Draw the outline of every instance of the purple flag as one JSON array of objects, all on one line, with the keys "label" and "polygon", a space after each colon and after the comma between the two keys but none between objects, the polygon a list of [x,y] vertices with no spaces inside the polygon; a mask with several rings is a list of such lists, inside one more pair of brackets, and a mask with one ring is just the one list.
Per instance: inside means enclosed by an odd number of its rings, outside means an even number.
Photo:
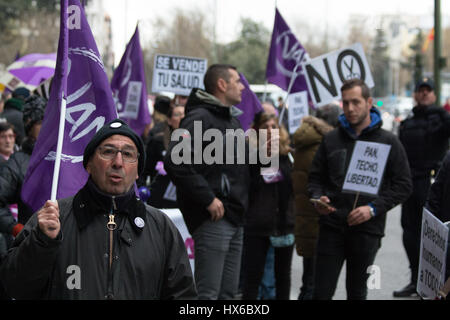
[{"label": "purple flag", "polygon": [[[300,43],[290,29],[276,8],[274,27],[272,35],[271,44],[266,71],[266,78],[268,82],[277,85],[284,90],[288,92],[290,82],[292,77],[295,76],[295,80],[289,93],[293,93],[307,90],[307,83],[301,65],[302,62],[309,58],[304,47]],[[298,66],[296,72],[294,73],[296,66]]]},{"label": "purple flag", "polygon": [[131,128],[139,135],[142,135],[146,126],[151,123],[151,118],[147,101],[147,91],[145,77],[143,58],[139,38],[139,31],[137,26],[135,32],[128,44],[119,65],[115,71],[111,82],[111,86],[119,117],[128,123]]},{"label": "purple flag", "polygon": [[246,131],[251,125],[253,121],[255,114],[259,112],[264,111],[259,100],[255,94],[250,88],[248,82],[242,73],[239,73],[241,81],[245,88],[242,93],[242,98],[240,103],[236,107],[243,111],[242,115],[238,117],[244,131]]},{"label": "purple flag", "polygon": [[66,102],[65,124],[58,187],[56,199],[67,197],[73,195],[87,182],[88,174],[82,165],[84,148],[92,137],[105,123],[117,118],[117,113],[115,109],[112,94],[101,58],[89,26],[79,0],[61,0],[61,14],[60,33],[55,74],[41,130],[32,154],[24,181],[21,194],[23,201],[36,211],[51,197],[52,180],[55,161],[60,113],[62,103]]}]

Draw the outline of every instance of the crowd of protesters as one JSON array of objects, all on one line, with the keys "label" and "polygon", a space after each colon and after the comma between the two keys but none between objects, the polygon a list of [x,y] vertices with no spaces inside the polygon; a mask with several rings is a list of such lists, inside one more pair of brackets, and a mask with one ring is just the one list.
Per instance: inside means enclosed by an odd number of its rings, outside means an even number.
[{"label": "crowd of protesters", "polygon": [[[195,127],[199,122],[202,133],[213,128],[225,137],[228,130],[242,128],[237,118],[242,111],[233,107],[240,102],[244,88],[234,65],[216,64],[209,67],[204,80],[205,89],[193,89],[189,97],[175,95],[174,99],[161,95],[156,97],[150,131],[140,138],[123,122],[116,120],[104,126],[94,137],[86,148],[83,164],[90,176],[89,181],[74,197],[54,203],[48,202],[35,214],[22,202],[20,193],[31,155],[41,127],[47,100],[23,87],[2,96],[0,120],[0,294],[2,299],[38,298],[105,299],[235,299],[258,300],[267,270],[274,283],[274,299],[290,300],[291,291],[291,271],[294,252],[303,257],[303,283],[298,295],[299,300],[332,299],[343,263],[347,263],[347,299],[367,299],[367,267],[373,263],[383,237],[388,210],[403,203],[402,215],[403,239],[411,270],[411,284],[393,293],[396,297],[416,295],[420,233],[421,210],[425,205],[443,221],[448,220],[446,191],[450,183],[448,178],[449,154],[445,159],[450,133],[450,115],[434,104],[433,82],[426,78],[417,83],[414,96],[417,103],[411,116],[401,123],[399,136],[383,130],[381,117],[364,82],[357,79],[346,81],[341,89],[342,103],[313,108],[293,135],[287,134],[287,118],[280,122],[278,116],[285,107],[282,100],[277,108],[270,101],[262,101],[263,110],[255,115],[252,127],[257,133],[245,140],[245,150],[259,154],[257,163],[238,162],[237,141],[224,138],[220,144],[224,151],[212,153],[219,163],[177,163],[172,156],[180,141],[173,138],[175,130],[182,130],[181,138],[190,137],[189,156],[204,155],[212,147],[203,139],[199,151],[194,144],[198,133]],[[90,224],[89,210],[81,211],[85,203],[101,209],[105,217],[111,198],[118,219],[112,223],[123,233],[130,233],[129,247],[133,241],[139,243],[124,256],[108,254],[112,280],[104,296],[100,294],[104,284],[98,278],[95,265],[106,263],[100,258],[92,258],[90,280],[83,294],[66,291],[61,264],[63,259],[82,259],[83,253],[72,253],[89,242],[101,242],[94,233],[83,236],[83,228]],[[343,181],[356,141],[368,141],[386,144],[391,147],[381,187],[378,196],[363,195],[358,198],[342,192]],[[189,232],[194,240],[195,270],[191,272],[180,235],[173,225],[155,209],[179,208]],[[105,160],[113,170],[124,170],[124,176],[114,176],[113,180],[125,181],[121,190],[113,190],[98,172],[109,172]],[[267,157],[278,159],[276,170],[262,162],[260,150],[263,146]],[[34,260],[43,270],[24,276],[28,269],[20,266]],[[114,268],[114,260],[126,260],[125,275]],[[122,215],[127,215],[136,231],[134,240]],[[142,199],[130,198],[135,180]],[[94,256],[103,246],[89,246],[89,255]],[[228,162],[228,150],[234,150],[232,162]],[[266,266],[273,254],[273,271]],[[48,261],[38,258],[37,253],[50,256]],[[79,224],[80,230],[74,230],[70,224]],[[152,285],[146,287],[141,279]]]}]

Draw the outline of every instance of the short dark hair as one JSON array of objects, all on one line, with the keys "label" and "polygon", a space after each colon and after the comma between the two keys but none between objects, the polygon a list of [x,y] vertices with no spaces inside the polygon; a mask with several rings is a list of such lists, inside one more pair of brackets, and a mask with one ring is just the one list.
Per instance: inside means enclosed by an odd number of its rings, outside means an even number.
[{"label": "short dark hair", "polygon": [[349,90],[357,86],[361,88],[363,98],[366,100],[371,96],[370,91],[370,90],[364,81],[360,79],[356,78],[354,79],[345,80],[341,88],[341,93],[344,91]]},{"label": "short dark hair", "polygon": [[229,82],[230,78],[229,68],[230,69],[236,70],[238,69],[234,66],[229,64],[212,64],[208,69],[204,77],[204,83],[205,91],[211,94],[213,94],[216,90],[217,82],[219,78],[223,79],[227,82]]},{"label": "short dark hair", "polygon": [[4,121],[6,122],[0,122],[0,133],[8,130],[11,129],[12,129],[14,133],[15,132],[14,127],[11,123]]},{"label": "short dark hair", "polygon": [[342,110],[339,105],[332,103],[331,103],[321,107],[316,110],[316,117],[321,119],[323,120],[330,125],[336,128],[339,122],[339,117],[342,112]]}]

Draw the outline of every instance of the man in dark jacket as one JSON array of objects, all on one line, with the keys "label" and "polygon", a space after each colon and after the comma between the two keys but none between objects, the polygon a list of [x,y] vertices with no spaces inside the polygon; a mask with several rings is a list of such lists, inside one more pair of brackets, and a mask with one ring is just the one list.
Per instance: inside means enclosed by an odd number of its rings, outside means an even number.
[{"label": "man in dark jacket", "polygon": [[448,140],[450,136],[450,115],[442,108],[434,105],[436,99],[433,81],[428,78],[423,78],[416,84],[414,96],[417,104],[412,110],[412,115],[400,123],[399,138],[403,145],[407,154],[411,172],[413,185],[413,192],[402,207],[401,223],[403,230],[403,244],[410,264],[411,274],[410,284],[392,294],[396,297],[406,297],[416,294],[416,289],[419,265],[422,213],[430,186],[433,172],[437,172],[449,146]]},{"label": "man in dark jacket", "polygon": [[145,156],[142,140],[121,120],[116,119],[102,127],[86,146],[83,157],[83,164],[90,176],[85,186],[74,196],[53,202],[48,200],[41,209],[30,218],[0,266],[0,277],[9,295],[17,299],[187,299],[196,297],[192,272],[183,239],[173,223],[164,213],[145,204],[136,197],[133,185],[138,176],[143,171]]},{"label": "man in dark jacket", "polygon": [[[347,299],[367,299],[367,289],[368,267],[372,265],[384,234],[387,211],[406,200],[411,191],[411,180],[405,152],[401,144],[395,135],[381,128],[382,124],[380,113],[373,107],[369,89],[361,79],[345,81],[341,89],[344,114],[339,117],[340,126],[329,133],[324,137],[314,158],[310,171],[308,189],[311,198],[318,199],[331,205],[332,208],[316,205],[316,209],[320,215],[320,228],[317,246],[317,255],[314,298],[322,300],[331,299],[334,294],[340,272],[345,260],[347,268],[346,279]],[[342,193],[343,182],[351,159],[354,146],[357,141],[365,141],[389,145],[391,146],[382,181],[377,196]]]},{"label": "man in dark jacket", "polygon": [[[183,153],[183,158],[187,157],[194,161],[174,161],[177,156],[178,140],[170,143],[164,162],[165,169],[176,186],[178,203],[189,231],[192,235],[195,243],[195,277],[199,299],[233,299],[238,288],[243,236],[243,217],[248,205],[248,165],[236,162],[237,152],[234,152],[234,159],[227,159],[225,164],[226,150],[236,150],[235,139],[230,143],[225,134],[228,129],[236,130],[242,127],[235,116],[237,108],[233,107],[241,101],[241,94],[244,87],[234,66],[217,64],[210,66],[204,77],[205,91],[198,89],[192,90],[185,108],[185,117],[181,122],[180,127],[177,131],[182,133],[183,140],[190,135],[192,148],[188,155]],[[202,134],[211,129],[223,136],[223,152],[219,161],[208,161],[202,157],[207,151],[209,141],[203,141]]]}]

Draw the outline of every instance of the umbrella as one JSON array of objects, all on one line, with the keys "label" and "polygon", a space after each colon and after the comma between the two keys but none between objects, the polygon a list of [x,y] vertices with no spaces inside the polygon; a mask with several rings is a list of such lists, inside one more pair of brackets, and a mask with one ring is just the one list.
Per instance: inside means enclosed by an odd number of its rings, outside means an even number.
[{"label": "umbrella", "polygon": [[12,91],[19,87],[24,87],[32,91],[48,79],[52,77],[54,74],[56,62],[56,53],[45,54],[33,53],[21,57],[6,68],[7,72],[0,76],[0,83]]}]

